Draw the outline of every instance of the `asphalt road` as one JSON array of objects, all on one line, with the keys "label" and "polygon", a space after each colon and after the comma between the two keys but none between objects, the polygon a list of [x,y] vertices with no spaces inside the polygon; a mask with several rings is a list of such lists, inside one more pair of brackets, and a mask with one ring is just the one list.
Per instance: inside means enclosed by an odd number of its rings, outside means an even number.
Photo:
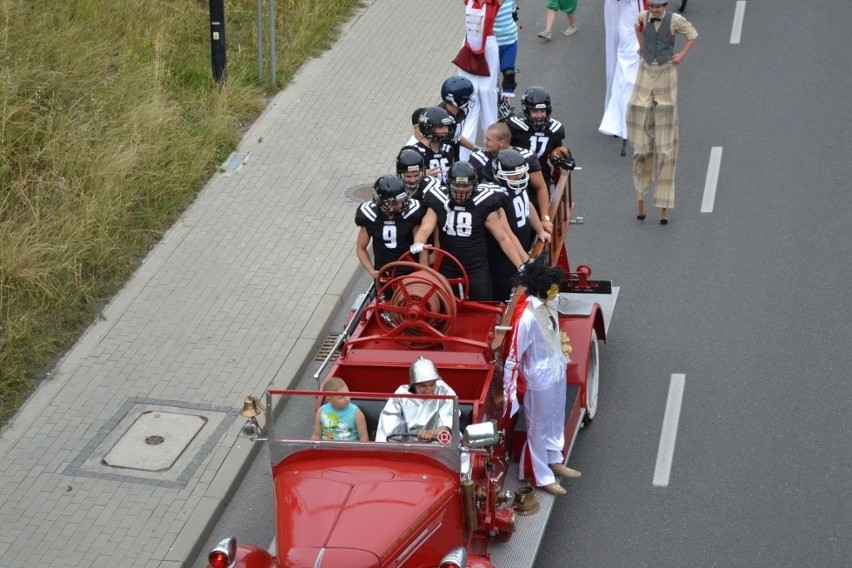
[{"label": "asphalt road", "polygon": [[[581,2],[577,35],[541,44],[534,33],[543,27],[543,9],[522,5],[519,88],[541,83],[552,92],[556,117],[566,124],[569,144],[583,170],[575,174],[575,197],[585,224],[572,226],[568,238],[571,262],[591,264],[595,277],[613,280],[621,289],[608,343],[602,349],[601,400],[594,424],[581,432],[570,464],[584,472],[555,507],[535,566],[848,566],[852,555],[852,398],[850,349],[852,206],[849,177],[852,172],[852,77],[847,70],[852,51],[846,39],[847,12],[831,1],[746,3],[740,44],[730,42],[736,4],[735,0],[692,0],[685,14],[700,32],[699,41],[679,70],[680,141],[677,180],[677,203],[668,226],[659,226],[653,207],[644,223],[636,220],[629,157],[619,157],[620,141],[597,133],[603,107],[604,73],[602,2]],[[262,452],[209,541],[232,534],[251,543],[268,544],[273,535],[268,457]],[[653,483],[672,376],[682,375],[683,392],[666,484]],[[712,148],[722,148],[716,195],[710,212],[700,212]]]},{"label": "asphalt road", "polygon": [[[598,276],[613,279],[622,287],[608,345],[603,349],[601,399],[598,418],[579,438],[572,463],[585,473],[555,509],[536,566],[848,566],[852,559],[852,472],[850,358],[850,245],[852,241],[850,178],[852,114],[850,73],[841,71],[852,52],[845,38],[848,19],[832,2],[746,3],[740,44],[730,44],[736,1],[692,0],[685,14],[700,32],[699,40],[679,70],[680,138],[676,203],[669,226],[659,226],[655,209],[643,223],[635,219],[629,159],[618,156],[618,141],[597,133],[604,95],[600,5],[582,12],[581,31],[569,41],[537,45],[527,33],[521,46],[521,69],[533,69],[543,50],[564,53],[564,65],[548,75],[557,115],[564,118],[577,161],[585,168],[577,178],[579,212],[587,221],[568,234],[572,261],[590,263]],[[672,374],[684,374],[682,404],[668,485],[653,486],[656,461]],[[716,199],[711,213],[700,212],[712,147],[722,147]]]}]

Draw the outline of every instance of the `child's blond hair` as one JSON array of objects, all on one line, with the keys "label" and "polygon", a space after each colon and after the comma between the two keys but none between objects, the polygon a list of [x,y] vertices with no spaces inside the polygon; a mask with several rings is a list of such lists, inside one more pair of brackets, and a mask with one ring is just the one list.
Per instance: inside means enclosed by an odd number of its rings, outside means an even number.
[{"label": "child's blond hair", "polygon": [[346,383],[342,378],[336,377],[332,377],[325,382],[322,386],[322,391],[332,392],[336,392],[346,390],[348,390],[348,387]]}]

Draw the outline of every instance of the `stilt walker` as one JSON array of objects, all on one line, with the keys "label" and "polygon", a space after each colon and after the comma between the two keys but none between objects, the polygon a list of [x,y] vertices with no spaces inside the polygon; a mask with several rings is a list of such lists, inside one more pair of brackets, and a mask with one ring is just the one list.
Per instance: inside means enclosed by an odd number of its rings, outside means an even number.
[{"label": "stilt walker", "polygon": [[[641,60],[636,82],[628,107],[627,120],[628,137],[633,142],[633,179],[637,197],[637,219],[645,219],[644,198],[654,186],[654,206],[661,209],[660,224],[668,224],[667,211],[675,206],[675,175],[678,135],[677,92],[677,68],[694,44],[698,35],[691,23],[678,14],[666,11],[668,0],[648,0],[649,9],[640,13],[635,25],[635,30],[640,46]],[[674,52],[676,34],[684,35],[686,42],[679,53]]]},{"label": "stilt walker", "polygon": [[606,79],[607,89],[605,98],[604,113],[599,129],[601,133],[622,139],[621,156],[626,156],[627,129],[626,118],[629,101],[635,84],[640,61],[638,38],[634,29],[639,14],[643,8],[643,0],[605,0],[604,9],[606,61]]},{"label": "stilt walker", "polygon": [[[482,75],[460,68],[458,74],[470,80],[473,84],[475,93],[462,126],[462,135],[472,142],[476,141],[479,128],[483,131],[498,119],[499,92],[498,79],[500,72],[499,48],[494,33],[494,23],[500,7],[500,0],[465,0],[465,27],[466,31],[465,42],[475,54],[484,54],[488,69],[488,75]],[[471,155],[469,149],[463,148],[460,151],[460,159],[465,160]]]}]

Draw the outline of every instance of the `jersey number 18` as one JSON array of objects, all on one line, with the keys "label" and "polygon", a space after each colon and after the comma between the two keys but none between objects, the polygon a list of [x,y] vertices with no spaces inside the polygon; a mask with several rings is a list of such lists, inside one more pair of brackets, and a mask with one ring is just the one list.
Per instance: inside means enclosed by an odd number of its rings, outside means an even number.
[{"label": "jersey number 18", "polygon": [[451,236],[468,237],[472,234],[472,214],[465,211],[449,211],[447,219],[446,228],[447,234]]}]

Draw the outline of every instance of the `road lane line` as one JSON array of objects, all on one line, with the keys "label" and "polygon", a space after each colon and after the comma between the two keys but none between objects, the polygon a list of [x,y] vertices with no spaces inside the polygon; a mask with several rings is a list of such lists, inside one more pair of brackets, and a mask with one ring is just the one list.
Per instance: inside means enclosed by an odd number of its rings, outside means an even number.
[{"label": "road lane line", "polygon": [[701,208],[701,213],[709,213],[713,211],[722,154],[723,147],[712,147],[709,160]]},{"label": "road lane line", "polygon": [[662,429],[653,481],[653,487],[668,487],[670,474],[682,400],[685,383],[685,374],[672,374]]},{"label": "road lane line", "polygon": [[746,4],[746,0],[738,0],[736,4],[732,29],[730,39],[730,44],[739,44],[740,40]]}]

